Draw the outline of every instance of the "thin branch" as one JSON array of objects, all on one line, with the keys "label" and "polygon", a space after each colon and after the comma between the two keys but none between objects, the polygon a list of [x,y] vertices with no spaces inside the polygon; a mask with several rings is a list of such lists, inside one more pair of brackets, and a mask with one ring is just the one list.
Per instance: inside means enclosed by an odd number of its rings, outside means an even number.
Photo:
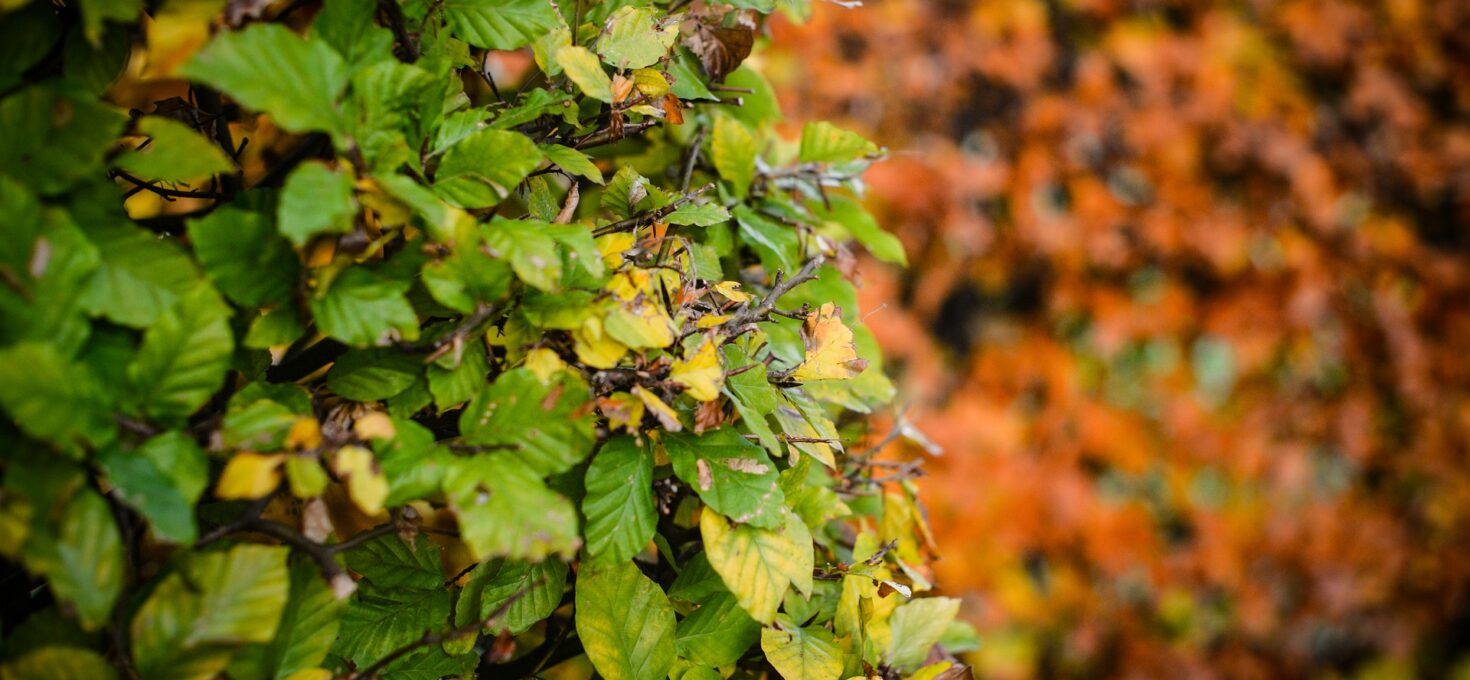
[{"label": "thin branch", "polygon": [[396,43],[395,54],[402,63],[415,63],[420,56],[418,47],[406,27],[406,19],[402,9],[396,0],[378,0],[377,4],[379,12],[392,32]]},{"label": "thin branch", "polygon": [[139,178],[119,169],[113,169],[110,174],[114,177],[123,179],[133,184],[138,188],[149,191],[165,198],[179,198],[222,199],[229,198],[226,194],[215,192],[179,190],[158,186],[157,182]]},{"label": "thin branch", "polygon": [[705,132],[705,128],[701,125],[697,130],[689,148],[689,152],[683,170],[681,186],[681,191],[688,191],[692,178],[693,172],[698,162],[702,142]]},{"label": "thin branch", "polygon": [[335,560],[332,547],[315,542],[297,530],[283,524],[263,519],[261,515],[275,494],[270,493],[254,501],[240,518],[215,529],[195,543],[194,548],[203,547],[230,535],[238,533],[262,533],[305,553],[314,560],[336,596],[340,599],[347,598],[356,588],[356,583]]},{"label": "thin branch", "polygon": [[572,147],[578,149],[593,147],[618,141],[628,136],[658,125],[660,121],[655,118],[624,125],[619,130],[615,130],[611,127],[605,128],[589,134],[573,143]]},{"label": "thin branch", "polygon": [[671,214],[700,195],[713,188],[715,184],[709,183],[693,191],[684,194],[672,201],[666,206],[597,228],[594,232],[595,237],[618,232],[634,230],[641,226],[657,222]]},{"label": "thin branch", "polygon": [[359,533],[339,543],[322,546],[326,551],[334,554],[351,550],[377,538],[399,531],[401,526],[390,522]]},{"label": "thin branch", "polygon": [[794,277],[784,278],[781,272],[777,273],[771,291],[759,304],[748,306],[733,318],[721,326],[736,329],[758,322],[768,320],[778,300],[787,293],[799,285],[817,278],[816,271],[825,261],[823,257],[818,256],[807,261]]}]

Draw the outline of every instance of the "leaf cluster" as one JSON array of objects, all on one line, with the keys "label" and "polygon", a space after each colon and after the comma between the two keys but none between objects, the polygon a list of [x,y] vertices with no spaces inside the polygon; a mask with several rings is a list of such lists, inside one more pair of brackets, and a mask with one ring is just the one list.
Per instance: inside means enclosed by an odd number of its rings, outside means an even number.
[{"label": "leaf cluster", "polygon": [[[971,641],[951,599],[911,597],[926,588],[927,530],[910,482],[874,477],[862,417],[893,397],[871,335],[856,318],[852,244],[897,262],[903,253],[859,206],[860,174],[882,151],[853,132],[816,122],[787,139],[769,85],[745,60],[776,4],[799,16],[805,3],[498,0],[269,2],[83,1],[62,7],[38,1],[3,4],[0,165],[0,409],[0,554],[18,566],[24,619],[0,644],[0,677],[260,678],[530,676],[582,654],[607,679],[748,677],[772,670],[788,679],[941,674]],[[509,76],[495,66],[520,58],[523,70]]]}]

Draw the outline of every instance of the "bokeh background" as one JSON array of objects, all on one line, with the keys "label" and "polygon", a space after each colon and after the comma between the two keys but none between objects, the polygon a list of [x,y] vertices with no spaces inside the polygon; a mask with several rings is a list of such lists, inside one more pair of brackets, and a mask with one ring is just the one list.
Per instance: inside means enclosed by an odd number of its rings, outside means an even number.
[{"label": "bokeh background", "polygon": [[918,425],[946,451],[931,462],[923,493],[942,553],[936,575],[984,635],[983,648],[969,658],[981,678],[1470,677],[1470,177],[1470,3],[1463,0],[1196,0],[869,0],[858,10],[819,1],[808,23],[779,22],[759,58],[792,119],[833,118],[886,144],[894,155],[870,173],[869,205],[907,246],[909,270],[864,264],[863,304]]}]

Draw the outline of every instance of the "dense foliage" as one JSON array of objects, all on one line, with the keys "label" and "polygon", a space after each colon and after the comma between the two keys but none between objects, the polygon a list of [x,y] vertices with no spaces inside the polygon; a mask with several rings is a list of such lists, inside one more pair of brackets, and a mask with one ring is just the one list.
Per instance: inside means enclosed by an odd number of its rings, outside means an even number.
[{"label": "dense foliage", "polygon": [[[819,122],[783,137],[771,88],[745,61],[775,0],[714,3],[559,0],[254,0],[0,2],[0,408],[0,552],[5,562],[0,678],[356,678],[523,677],[587,663],[608,680],[779,676],[790,679],[959,675],[947,652],[975,645],[951,598],[924,597],[930,542],[907,467],[874,462],[863,417],[892,398],[871,334],[858,322],[851,241],[888,260],[904,254],[858,204],[858,177],[882,150],[853,133]],[[784,11],[800,16],[806,2],[782,0]]]},{"label": "dense foliage", "polygon": [[1217,2],[1086,0],[887,0],[850,13],[820,6],[806,26],[778,25],[765,72],[801,115],[829,117],[886,140],[895,153],[870,173],[872,208],[906,245],[913,269],[863,268],[865,307],[889,306],[869,319],[925,432],[947,450],[924,489],[945,557],[935,568],[944,586],[965,590],[986,644],[973,659],[987,677],[1304,677],[1336,672],[1374,677],[1444,677],[1470,652],[1470,457],[1470,361],[1470,40],[1470,5],[1460,0]]}]

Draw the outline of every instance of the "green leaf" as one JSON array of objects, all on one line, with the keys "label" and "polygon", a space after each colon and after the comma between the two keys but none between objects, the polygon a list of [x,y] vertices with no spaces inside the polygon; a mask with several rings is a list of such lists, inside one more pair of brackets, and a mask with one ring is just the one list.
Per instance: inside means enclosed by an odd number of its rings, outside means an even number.
[{"label": "green leaf", "polygon": [[[321,666],[338,633],[340,620],[349,601],[337,597],[323,579],[316,562],[304,558],[291,560],[289,566],[289,595],[273,637],[267,644],[247,647],[231,663],[231,677],[256,677],[274,680],[287,680],[293,673]],[[248,672],[235,673],[236,668],[248,669]]]},{"label": "green leaf", "polygon": [[304,245],[314,236],[321,233],[346,233],[352,231],[357,208],[353,194],[353,180],[349,173],[331,169],[318,160],[304,163],[290,174],[282,191],[278,209],[278,229],[296,246]]},{"label": "green leaf", "polygon": [[729,116],[717,116],[711,140],[711,157],[720,176],[730,183],[736,196],[743,197],[747,194],[755,176],[755,163],[758,149],[753,135],[744,124]]},{"label": "green leaf", "polygon": [[364,576],[341,620],[339,633],[330,653],[354,662],[358,668],[364,668],[423,635],[427,631],[440,631],[448,629],[451,593],[445,588],[438,547],[421,535],[411,544],[394,533],[371,541],[346,553],[348,567]]},{"label": "green leaf", "polygon": [[581,503],[585,518],[586,553],[598,561],[626,562],[648,545],[656,529],[657,516],[652,489],[652,457],[643,447],[626,435],[609,440],[593,458],[585,477],[586,494]]},{"label": "green leaf", "polygon": [[683,568],[669,589],[668,597],[696,604],[707,604],[716,600],[722,595],[730,592],[719,575],[710,564],[706,553],[699,552],[685,563]]},{"label": "green leaf", "polygon": [[874,256],[883,261],[906,266],[907,261],[902,242],[894,235],[883,230],[876,221],[857,201],[842,195],[828,195],[828,205],[824,205],[821,201],[808,201],[807,207],[817,219],[838,225],[852,237],[865,246]]},{"label": "green leaf", "polygon": [[487,385],[486,375],[490,369],[485,346],[482,342],[475,342],[466,346],[462,352],[457,365],[447,368],[438,364],[430,365],[427,370],[428,387],[434,398],[435,403],[441,412],[469,401],[479,394]]},{"label": "green leaf", "polygon": [[764,217],[744,205],[736,206],[734,213],[742,240],[758,254],[764,267],[771,271],[779,270],[790,273],[798,270],[802,261],[799,235],[795,229]]},{"label": "green leaf", "polygon": [[73,29],[68,33],[63,46],[62,60],[65,66],[63,77],[68,82],[73,83],[83,91],[101,94],[117,79],[130,59],[132,51],[132,41],[129,34],[131,26],[113,25],[104,31],[101,41],[95,44],[87,38],[83,30]]},{"label": "green leaf", "polygon": [[841,650],[834,641],[832,632],[820,626],[803,628],[784,617],[778,617],[778,626],[762,629],[760,633],[761,647],[767,659],[784,680],[840,680],[844,666]]},{"label": "green leaf", "polygon": [[310,301],[310,307],[320,329],[325,333],[350,345],[361,347],[372,345],[395,329],[399,336],[410,341],[418,337],[418,318],[405,296],[410,283],[373,272],[359,265],[348,269],[334,279],[327,291]]},{"label": "green leaf", "polygon": [[777,391],[770,385],[767,368],[764,363],[753,360],[741,347],[731,344],[723,348],[725,363],[733,371],[749,366],[753,367],[728,376],[725,384],[755,412],[765,416],[771,414],[777,406]]},{"label": "green leaf", "polygon": [[17,680],[116,680],[117,673],[107,660],[95,652],[85,648],[59,645],[52,645],[31,651],[15,659],[0,664],[0,677]]},{"label": "green leaf", "polygon": [[958,613],[960,601],[954,598],[934,597],[913,600],[895,609],[889,620],[891,639],[885,658],[889,664],[906,672],[912,672],[922,666],[931,648],[938,642]]},{"label": "green leaf", "polygon": [[[579,271],[592,279],[600,279],[605,269],[603,259],[598,249],[591,229],[582,224],[551,224],[545,226],[545,233],[560,245],[567,263],[576,265],[573,269],[573,274]],[[566,285],[596,285],[602,282],[589,280],[579,280],[572,278]]]},{"label": "green leaf", "polygon": [[696,60],[688,50],[680,48],[676,53],[676,57],[670,61],[667,72],[671,80],[671,90],[679,99],[687,101],[694,100],[713,100],[717,99],[706,85],[700,75],[701,72]]},{"label": "green leaf", "polygon": [[0,349],[0,402],[18,427],[31,436],[57,444],[65,450],[79,450],[87,445],[98,447],[112,440],[116,427],[113,421],[108,396],[85,364],[70,361],[49,344],[27,342]]},{"label": "green leaf", "polygon": [[700,435],[685,432],[664,434],[663,441],[677,476],[692,487],[710,508],[738,522],[765,528],[778,528],[785,522],[782,507],[784,497],[779,486],[779,477],[774,465],[761,447],[748,441],[733,429],[727,427]]},{"label": "green leaf", "polygon": [[574,96],[570,93],[560,90],[552,91],[533,89],[525,95],[521,102],[511,108],[503,110],[488,124],[491,129],[508,129],[534,121],[548,114],[571,114],[570,123],[575,124],[577,107],[573,105]]},{"label": "green leaf", "polygon": [[125,576],[121,538],[109,505],[103,497],[90,489],[81,489],[67,502],[55,541],[47,543],[41,555],[28,555],[28,563],[48,578],[50,587],[60,599],[70,602],[85,629],[95,630],[108,621],[115,601],[121,592]]},{"label": "green leaf", "polygon": [[666,217],[665,221],[672,224],[700,226],[710,226],[728,221],[731,217],[730,213],[721,205],[711,202],[712,203],[697,204],[691,203],[682,206]]},{"label": "green leaf", "polygon": [[484,232],[487,245],[498,255],[508,260],[517,277],[529,285],[544,291],[557,291],[560,287],[562,275],[561,258],[547,224],[527,221],[496,219]]},{"label": "green leaf", "polygon": [[171,119],[158,116],[145,116],[136,122],[138,132],[149,137],[151,143],[144,147],[127,151],[113,161],[115,166],[142,178],[174,182],[182,182],[234,171],[234,163],[219,146],[189,126]]},{"label": "green leaf", "polygon": [[605,183],[602,173],[592,162],[589,156],[580,151],[565,146],[554,144],[543,144],[538,147],[549,161],[568,173],[584,177],[593,182],[600,185]]},{"label": "green leaf", "polygon": [[83,303],[90,314],[103,316],[118,324],[138,328],[151,326],[159,316],[177,303],[179,299],[197,287],[203,278],[197,265],[174,243],[160,239],[142,229],[126,226],[105,226],[88,229],[87,235],[95,244],[101,256],[100,266],[83,296]]},{"label": "green leaf", "polygon": [[[0,191],[0,203],[8,207],[0,210],[0,218],[13,236],[2,240],[11,247],[5,258],[14,264],[0,262],[0,270],[7,269],[22,284],[20,289],[0,288],[0,345],[28,341],[42,341],[52,344],[61,355],[73,355],[93,332],[84,312],[84,296],[93,273],[98,269],[101,257],[96,246],[61,213],[48,212],[43,224],[40,208],[31,195],[14,183],[0,180],[0,185],[14,189],[10,192]],[[47,255],[42,259],[31,259],[42,253]],[[19,290],[28,290],[28,295],[22,296]]]},{"label": "green leaf", "polygon": [[234,349],[234,338],[229,325],[230,311],[212,288],[202,285],[180,299],[176,306],[162,314],[144,335],[143,343],[127,370],[130,385],[142,413],[155,418],[181,419],[191,414],[206,402],[221,386]]},{"label": "green leaf", "polygon": [[434,190],[447,201],[461,208],[483,208],[495,205],[503,199],[543,161],[543,155],[533,142],[523,134],[505,130],[482,129],[468,135],[448,149],[435,175]]},{"label": "green leaf", "polygon": [[676,645],[680,656],[698,664],[712,666],[724,666],[738,661],[744,654],[761,636],[761,626],[751,618],[740,606],[736,597],[721,587],[721,593],[706,601],[697,609],[679,622],[676,635]]},{"label": "green leaf", "polygon": [[444,678],[464,678],[473,677],[473,672],[480,659],[480,655],[473,653],[450,655],[441,647],[433,647],[409,654],[389,664],[378,677],[382,680],[440,680]]},{"label": "green leaf", "polygon": [[435,301],[463,313],[471,313],[480,302],[493,302],[502,299],[508,291],[512,282],[511,268],[503,259],[493,258],[476,247],[477,243],[459,243],[448,257],[425,265],[422,271],[422,281]]},{"label": "green leaf", "polygon": [[647,198],[649,182],[630,166],[620,168],[604,189],[600,201],[601,207],[619,219],[625,219],[631,216]]},{"label": "green leaf", "polygon": [[296,287],[300,274],[300,264],[289,243],[277,234],[270,218],[263,214],[226,206],[215,210],[203,218],[190,222],[189,233],[195,254],[206,273],[227,297],[242,306],[256,307],[284,301]]},{"label": "green leaf", "polygon": [[514,457],[495,454],[482,454],[456,460],[443,481],[445,495],[458,517],[463,540],[475,559],[498,557],[539,561],[555,553],[569,559],[580,545],[576,511],[570,501],[547,488],[538,474]]},{"label": "green leaf", "polygon": [[622,7],[612,13],[607,22],[602,36],[597,42],[597,51],[608,64],[621,69],[636,69],[651,66],[667,55],[678,35],[678,24],[672,20],[667,26],[660,27],[654,9],[641,7]]},{"label": "green leaf", "polygon": [[559,373],[548,386],[528,369],[518,368],[502,374],[489,389],[482,393],[465,409],[460,419],[460,431],[465,442],[474,445],[506,448],[505,456],[515,458],[540,476],[566,471],[587,457],[595,445],[595,418],[588,407],[588,390],[578,377],[568,372]]},{"label": "green leaf", "polygon": [[368,584],[383,588],[434,589],[442,587],[443,582],[442,565],[439,547],[420,535],[409,541],[395,533],[373,539],[344,553],[347,567],[359,573]]},{"label": "green leaf", "polygon": [[564,24],[558,24],[556,27],[533,42],[533,55],[537,64],[547,76],[554,77],[561,74],[562,70],[560,65],[556,60],[556,53],[558,49],[572,44],[571,29]]},{"label": "green leaf", "polygon": [[512,50],[528,44],[563,23],[554,4],[548,0],[445,0],[443,9],[453,31],[467,42],[477,47],[498,50]]},{"label": "green leaf", "polygon": [[75,98],[44,86],[33,86],[0,100],[0,128],[6,131],[0,142],[0,174],[6,174],[42,194],[54,194],[66,189],[78,180],[100,172],[104,154],[110,149],[126,122],[126,116],[112,108],[93,100]]},{"label": "green leaf", "polygon": [[393,36],[390,30],[377,24],[375,17],[379,4],[374,0],[326,0],[312,24],[312,31],[338,53],[350,68],[366,66],[392,57]]},{"label": "green leaf", "polygon": [[769,530],[747,525],[732,525],[716,512],[701,512],[700,527],[709,563],[740,602],[741,607],[756,621],[767,624],[772,622],[789,586],[794,585],[801,593],[810,595],[812,589],[813,557],[811,534],[800,518],[788,511],[782,530]]},{"label": "green leaf", "polygon": [[224,669],[236,649],[248,643],[267,643],[274,637],[289,594],[289,577],[286,566],[287,548],[256,545],[239,545],[229,550],[188,555],[175,571],[162,579],[135,615],[131,625],[134,658],[141,677],[166,679],[210,677]]},{"label": "green leaf", "polygon": [[287,304],[266,311],[253,318],[245,337],[242,341],[243,346],[250,349],[267,349],[275,346],[288,344],[296,340],[306,331],[300,319],[300,313],[294,304]]},{"label": "green leaf", "polygon": [[804,163],[816,162],[839,163],[857,160],[880,151],[877,146],[853,132],[845,130],[825,121],[808,122],[804,127],[800,143],[799,160]]},{"label": "green leaf", "polygon": [[721,112],[743,122],[752,130],[758,130],[767,125],[781,121],[782,117],[773,88],[759,71],[747,64],[730,73],[724,80],[723,85],[728,88],[741,88],[751,91],[740,96],[742,106],[734,107],[723,107]]},{"label": "green leaf", "polygon": [[518,597],[498,618],[495,625],[486,630],[494,635],[504,631],[517,636],[549,616],[560,604],[566,585],[568,570],[567,564],[559,560],[549,560],[534,564],[518,560],[495,559],[481,564],[471,571],[456,606],[455,627],[460,628],[484,621],[514,597]]},{"label": "green leaf", "polygon": [[556,53],[556,59],[568,78],[572,80],[585,95],[606,103],[612,103],[611,79],[603,69],[602,63],[595,54],[583,47],[573,45],[560,48]]},{"label": "green leaf", "polygon": [[603,566],[580,573],[575,590],[576,628],[588,656],[598,673],[609,680],[661,680],[667,676],[675,661],[675,614],[664,593],[630,561]]},{"label": "green leaf", "polygon": [[217,36],[180,69],[180,75],[220,89],[247,107],[269,113],[277,125],[291,132],[326,131],[338,136],[344,132],[343,118],[335,103],[347,83],[348,73],[341,56],[325,41],[304,40],[280,24],[255,23],[240,31],[225,32]]},{"label": "green leaf", "polygon": [[142,0],[83,0],[81,4],[83,23],[86,35],[91,42],[96,43],[100,41],[105,21],[115,21],[125,23],[135,22],[142,7]]},{"label": "green leaf", "polygon": [[98,456],[98,461],[111,484],[118,499],[135,509],[147,519],[155,536],[164,541],[179,544],[190,544],[198,537],[193,507],[207,484],[208,466],[203,452],[192,439],[178,432],[171,432],[152,438],[132,452],[116,447],[105,448]]},{"label": "green leaf", "polygon": [[62,36],[62,24],[53,7],[43,3],[31,2],[23,7],[8,12],[0,23],[0,86],[8,90],[21,82],[21,75],[44,57]]},{"label": "green leaf", "polygon": [[389,398],[405,390],[418,379],[424,370],[421,360],[394,348],[369,348],[350,351],[337,360],[327,374],[328,387],[337,395],[353,401],[376,401]]}]

